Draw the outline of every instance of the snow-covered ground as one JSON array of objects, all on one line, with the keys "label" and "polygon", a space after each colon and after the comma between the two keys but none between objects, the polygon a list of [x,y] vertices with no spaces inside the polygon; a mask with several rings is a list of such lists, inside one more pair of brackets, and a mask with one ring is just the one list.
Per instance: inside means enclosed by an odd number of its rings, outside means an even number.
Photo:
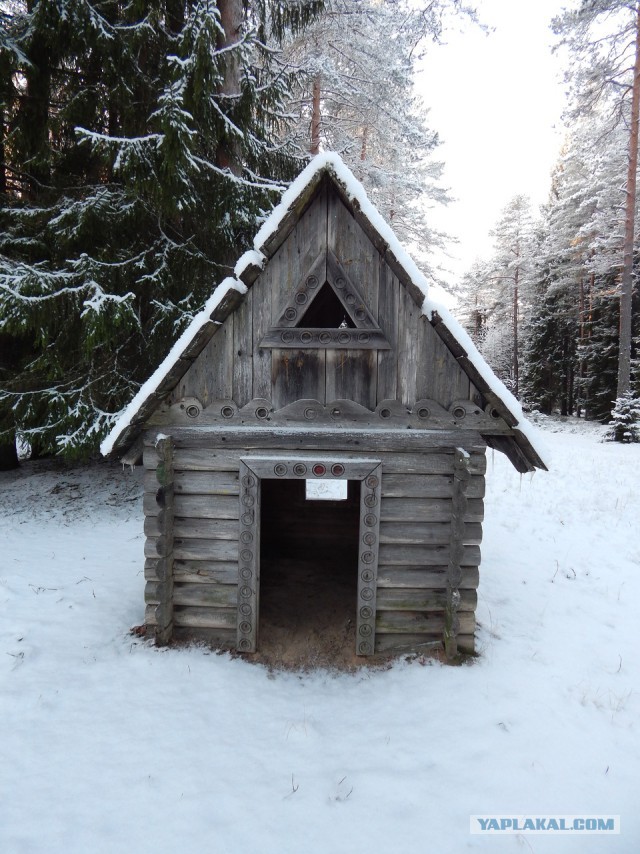
[{"label": "snow-covered ground", "polygon": [[[0,474],[0,853],[5,854],[176,854],[255,854],[377,854],[381,852],[633,852],[640,850],[640,535],[640,447],[600,444],[601,427],[548,420],[544,436],[554,455],[551,472],[520,477],[502,455],[490,456],[479,608],[479,659],[460,668],[400,661],[389,670],[361,671],[355,675],[277,673],[199,648],[158,650],[128,633],[143,618],[143,549],[139,473],[104,466],[92,470],[26,463],[18,474]],[[621,835],[471,836],[469,815],[621,815]]]}]

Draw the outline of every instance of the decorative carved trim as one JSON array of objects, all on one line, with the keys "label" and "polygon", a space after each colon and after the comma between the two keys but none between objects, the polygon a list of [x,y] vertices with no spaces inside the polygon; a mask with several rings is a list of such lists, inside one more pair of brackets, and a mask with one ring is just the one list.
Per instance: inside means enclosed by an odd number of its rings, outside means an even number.
[{"label": "decorative carved trim", "polygon": [[290,458],[259,456],[242,458],[239,471],[240,487],[239,581],[237,629],[237,650],[244,652],[255,652],[258,645],[258,631],[260,584],[260,488],[262,479],[285,479],[361,480],[358,570],[358,602],[356,618],[356,655],[373,655],[375,644],[376,591],[378,569],[379,517],[382,480],[382,465],[379,459],[341,459],[339,455],[329,458],[319,455],[298,455]]},{"label": "decorative carved trim", "polygon": [[302,399],[275,411],[271,400],[256,398],[241,408],[232,400],[215,400],[205,407],[195,398],[186,398],[170,406],[163,406],[149,426],[200,426],[225,424],[230,427],[256,425],[273,427],[312,424],[317,427],[345,428],[356,425],[372,429],[400,429],[433,430],[462,428],[475,430],[484,435],[509,436],[514,432],[490,406],[484,411],[470,400],[455,400],[447,410],[434,400],[422,399],[408,406],[397,400],[384,400],[373,411],[353,401],[337,400],[325,404],[313,399]]},{"label": "decorative carved trim", "polygon": [[[260,341],[259,347],[285,349],[391,349],[390,345],[371,313],[360,293],[333,252],[329,248],[318,256],[303,279],[291,295],[275,324]],[[355,328],[328,329],[304,326],[304,318],[317,296],[327,284],[331,287]]]}]

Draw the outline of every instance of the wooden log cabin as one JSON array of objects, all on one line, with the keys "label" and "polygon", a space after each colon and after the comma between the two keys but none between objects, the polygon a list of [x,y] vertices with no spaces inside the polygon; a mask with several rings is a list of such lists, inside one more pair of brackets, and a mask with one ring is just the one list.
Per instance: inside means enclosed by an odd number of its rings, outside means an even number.
[{"label": "wooden log cabin", "polygon": [[[534,434],[517,405],[446,310],[429,300],[427,283],[338,156],[320,154],[299,176],[256,237],[253,250],[246,253],[126,410],[103,445],[103,453],[144,463],[146,627],[160,645],[174,638],[200,638],[214,646],[248,652],[260,649],[263,613],[273,585],[292,589],[304,577],[300,596],[283,600],[281,618],[304,621],[314,608],[313,572],[329,582],[334,605],[344,597],[356,655],[413,651],[441,645],[449,656],[473,651],[487,446],[505,453],[520,473],[544,467]],[[312,496],[330,483],[329,500]]]}]

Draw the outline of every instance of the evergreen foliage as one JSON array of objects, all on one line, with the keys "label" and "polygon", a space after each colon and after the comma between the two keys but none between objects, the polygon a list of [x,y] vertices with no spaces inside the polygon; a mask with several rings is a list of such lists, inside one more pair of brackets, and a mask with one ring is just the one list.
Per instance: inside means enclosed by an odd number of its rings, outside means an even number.
[{"label": "evergreen foliage", "polygon": [[616,399],[611,416],[610,428],[605,437],[608,441],[614,441],[628,443],[640,442],[640,398],[630,391]]},{"label": "evergreen foliage", "polygon": [[[9,440],[16,429],[39,451],[81,456],[93,451],[119,411],[164,356],[173,341],[251,239],[259,220],[278,198],[280,190],[300,169],[300,157],[286,139],[286,100],[293,81],[274,46],[287,34],[300,31],[322,9],[319,0],[241,2],[237,0],[152,0],[146,3],[104,0],[43,0],[3,4],[0,50],[2,166],[0,176],[0,429]],[[238,34],[225,29],[225,14],[239,23]]]}]

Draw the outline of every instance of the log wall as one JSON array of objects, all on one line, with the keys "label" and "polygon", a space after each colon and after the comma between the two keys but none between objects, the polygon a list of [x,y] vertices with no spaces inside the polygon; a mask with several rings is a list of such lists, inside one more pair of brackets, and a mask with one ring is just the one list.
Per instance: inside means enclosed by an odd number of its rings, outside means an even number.
[{"label": "log wall", "polygon": [[[461,652],[473,650],[486,462],[485,445],[480,437],[456,436],[466,447],[468,478],[464,483],[465,504],[455,497],[456,447],[448,433],[422,450],[367,450],[366,454],[382,461],[378,570],[377,574],[376,651],[417,650],[441,641],[446,628],[452,562],[460,564],[457,573],[456,627],[457,647]],[[200,637],[220,647],[236,646],[239,537],[239,467],[241,458],[258,454],[278,458],[313,454],[314,444],[325,457],[328,445],[337,460],[355,459],[365,454],[366,436],[362,436],[358,454],[336,432],[320,441],[309,436],[295,452],[286,446],[290,439],[272,434],[263,452],[256,430],[251,450],[241,447],[217,447],[212,434],[176,431],[173,439],[173,624],[175,637]],[[158,484],[155,430],[145,436],[145,575],[146,625],[156,628],[162,578],[158,574],[161,558],[163,522],[157,498]],[[462,505],[465,513],[455,521],[456,535],[452,541],[452,520]],[[417,441],[420,437],[410,430],[398,439]],[[249,444],[239,438],[230,445]]]}]

